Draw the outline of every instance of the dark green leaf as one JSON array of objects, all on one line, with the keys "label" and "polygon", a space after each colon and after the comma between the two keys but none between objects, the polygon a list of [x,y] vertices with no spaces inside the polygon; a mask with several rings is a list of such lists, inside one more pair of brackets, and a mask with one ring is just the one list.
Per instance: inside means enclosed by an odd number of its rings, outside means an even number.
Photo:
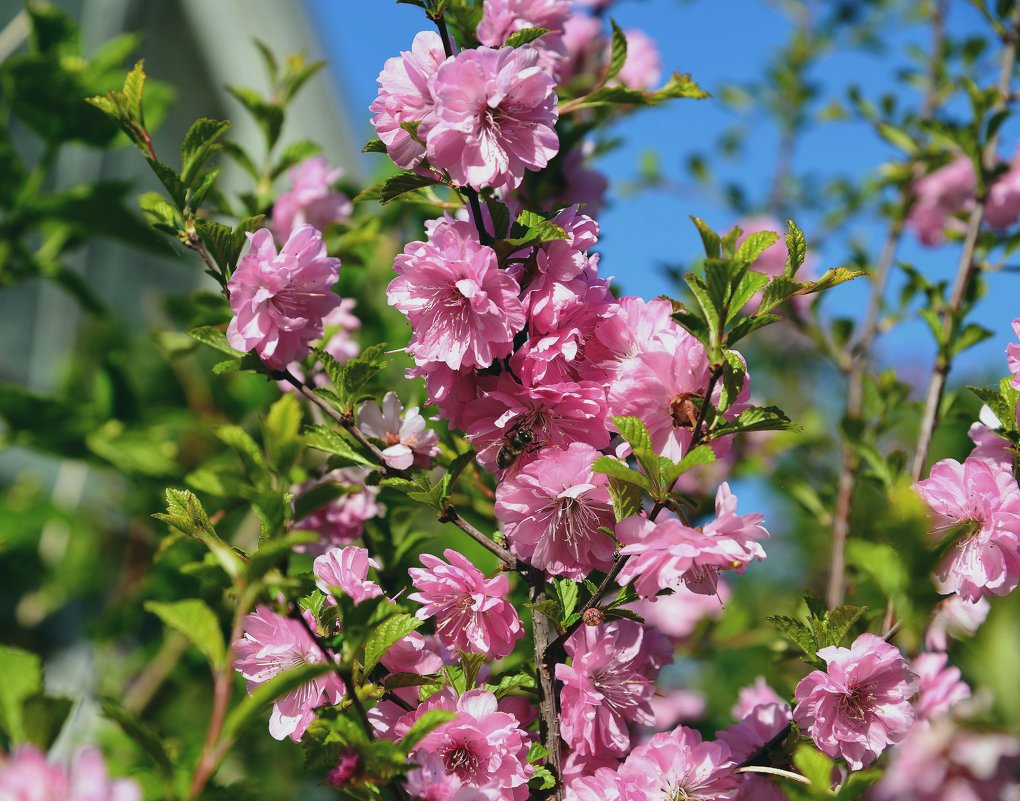
[{"label": "dark green leaf", "polygon": [[504,46],[515,48],[533,42],[548,32],[547,28],[535,27],[533,28],[525,28],[517,31],[510,35],[506,41]]},{"label": "dark green leaf", "polygon": [[386,652],[398,641],[421,626],[423,622],[410,614],[398,613],[387,618],[373,629],[365,643],[365,651],[364,670],[367,675],[372,670]]}]

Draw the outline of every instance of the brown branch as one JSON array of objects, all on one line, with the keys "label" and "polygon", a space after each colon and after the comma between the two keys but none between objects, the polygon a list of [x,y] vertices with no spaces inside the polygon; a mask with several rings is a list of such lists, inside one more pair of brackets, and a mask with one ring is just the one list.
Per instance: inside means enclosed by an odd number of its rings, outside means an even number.
[{"label": "brown branch", "polygon": [[532,605],[533,638],[535,647],[541,741],[548,751],[547,764],[557,782],[550,796],[557,801],[563,801],[563,789],[561,780],[561,747],[560,743],[558,694],[555,683],[554,664],[548,657],[553,644],[551,622],[537,607],[545,598],[545,575],[539,573],[532,578],[530,597]]},{"label": "brown branch", "polygon": [[[975,256],[977,241],[987,202],[987,187],[976,198],[976,204],[969,218],[952,295],[943,315],[943,330],[947,341],[958,322],[973,280],[979,270],[979,264]],[[939,411],[952,361],[946,347],[942,348],[934,364],[927,389],[918,440],[913,459],[911,474],[915,481],[920,479],[939,417]],[[1018,32],[1020,28],[1020,4],[1016,4],[1011,12],[1008,25],[1002,34],[1003,45],[998,83],[998,99],[994,108],[999,111],[1009,105],[1014,70],[1016,65],[1016,52]],[[987,173],[995,166],[1001,127],[989,137],[982,153],[982,170]]]}]

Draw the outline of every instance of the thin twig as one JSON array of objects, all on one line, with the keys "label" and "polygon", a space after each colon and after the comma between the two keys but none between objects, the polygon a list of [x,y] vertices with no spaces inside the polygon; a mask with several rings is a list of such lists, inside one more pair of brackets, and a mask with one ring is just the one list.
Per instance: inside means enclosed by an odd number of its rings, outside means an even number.
[{"label": "thin twig", "polygon": [[805,785],[811,785],[811,780],[803,775],[777,768],[765,766],[747,766],[736,769],[738,773],[758,773],[779,776],[799,783]]}]

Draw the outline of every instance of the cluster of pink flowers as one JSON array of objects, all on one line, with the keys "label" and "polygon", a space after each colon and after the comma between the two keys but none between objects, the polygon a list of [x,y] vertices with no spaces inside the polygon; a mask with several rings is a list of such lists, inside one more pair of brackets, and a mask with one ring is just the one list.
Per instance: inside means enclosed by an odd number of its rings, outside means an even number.
[{"label": "cluster of pink flowers", "polygon": [[[973,162],[968,156],[959,155],[946,165],[917,180],[912,187],[912,203],[906,222],[924,245],[933,246],[941,244],[947,230],[964,230],[959,217],[974,208],[977,183]],[[1006,229],[1015,224],[1020,217],[1020,150],[1003,173],[989,187],[985,203],[984,220],[995,229]]]},{"label": "cluster of pink flowers", "polygon": [[24,745],[9,755],[0,754],[0,799],[7,801],[142,801],[142,792],[137,783],[129,779],[110,779],[102,753],[94,748],[85,748],[79,751],[69,765],[47,760],[46,755],[30,745]]},{"label": "cluster of pink flowers", "polygon": [[294,488],[295,503],[300,503],[301,497],[326,486],[336,487],[337,497],[322,503],[292,524],[293,529],[317,532],[321,538],[319,542],[306,546],[307,550],[319,554],[329,547],[347,545],[362,535],[366,521],[380,515],[382,510],[377,501],[378,487],[364,483],[370,470],[360,467],[349,467],[330,471],[318,478],[312,479]]},{"label": "cluster of pink flowers", "polygon": [[279,241],[286,242],[296,229],[307,224],[323,232],[330,224],[349,222],[353,206],[350,200],[342,193],[331,188],[342,176],[342,169],[331,167],[324,158],[316,156],[308,159],[288,171],[292,189],[279,195],[272,208],[272,228]]}]

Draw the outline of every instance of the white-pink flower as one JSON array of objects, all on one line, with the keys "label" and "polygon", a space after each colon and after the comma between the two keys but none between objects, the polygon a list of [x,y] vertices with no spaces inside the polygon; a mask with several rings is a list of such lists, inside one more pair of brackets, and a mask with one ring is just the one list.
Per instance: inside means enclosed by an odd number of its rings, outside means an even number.
[{"label": "white-pink flower", "polygon": [[281,194],[273,204],[272,215],[272,227],[278,241],[286,241],[298,227],[308,224],[322,232],[331,223],[347,222],[354,207],[349,198],[341,192],[331,189],[344,172],[338,168],[332,168],[322,156],[314,156],[289,169],[288,173],[291,183],[291,189]]},{"label": "white-pink flower", "polygon": [[502,574],[489,579],[463,555],[448,548],[444,553],[447,563],[430,553],[420,556],[424,568],[412,568],[408,571],[417,592],[408,596],[410,600],[422,604],[416,615],[420,619],[436,618],[436,632],[441,642],[448,647],[487,655],[495,660],[507,656],[524,633],[517,611],[507,599],[509,584],[507,576]]},{"label": "white-pink flower", "polygon": [[615,523],[606,476],[592,471],[593,463],[600,453],[584,443],[572,443],[566,448],[545,448],[537,459],[499,484],[496,495],[495,515],[502,524],[511,549],[518,557],[551,575],[565,576],[578,580],[595,570],[606,571],[612,566],[616,543],[601,528],[612,528]]},{"label": "white-pink flower", "polygon": [[925,648],[934,651],[945,651],[948,647],[948,637],[959,638],[972,636],[986,619],[990,611],[990,603],[985,596],[973,603],[963,599],[958,595],[951,595],[936,605],[929,623],[925,636]]},{"label": "white-pink flower", "polygon": [[92,746],[78,750],[69,765],[48,761],[46,755],[31,745],[23,745],[7,757],[0,751],[0,800],[5,801],[142,801],[141,787],[131,779],[110,779],[102,753]]},{"label": "white-pink flower", "polygon": [[228,325],[226,336],[231,346],[240,351],[254,351],[271,369],[284,370],[290,362],[303,359],[310,351],[310,344],[322,336],[324,317],[342,301],[331,289],[338,279],[340,261],[327,255],[321,232],[310,225],[304,225],[295,230],[278,253],[270,229],[261,229],[249,235],[250,245],[227,284],[234,316]]},{"label": "white-pink flower", "polygon": [[663,637],[633,621],[622,619],[594,627],[582,626],[564,643],[571,665],[556,664],[555,677],[564,684],[561,693],[561,735],[569,746],[583,756],[623,756],[631,743],[630,725],[654,726],[651,704],[656,676],[663,665],[671,656],[672,650]]},{"label": "white-pink flower", "polygon": [[831,757],[843,757],[853,770],[859,770],[873,761],[889,746],[901,741],[913,724],[916,715],[909,699],[917,692],[918,681],[899,650],[876,635],[867,633],[859,636],[849,649],[833,646],[821,649],[817,655],[827,663],[827,671],[816,670],[801,680],[795,691],[797,705],[793,713],[796,724],[811,737],[818,748]]},{"label": "white-pink flower", "polygon": [[589,775],[583,775],[575,778],[566,786],[565,801],[621,801],[624,797],[624,788],[618,770],[606,767],[599,767]]},{"label": "white-pink flower", "polygon": [[405,411],[395,392],[387,392],[383,399],[382,410],[375,401],[365,401],[358,413],[358,421],[364,433],[382,441],[385,447],[382,453],[387,464],[396,469],[405,470],[415,466],[428,469],[432,458],[439,454],[438,437],[436,432],[428,428],[425,418],[420,414],[417,406],[410,407]]},{"label": "white-pink flower", "polygon": [[912,662],[911,669],[919,678],[919,692],[914,704],[918,720],[933,720],[947,713],[953,705],[971,696],[970,688],[961,678],[960,669],[947,664],[948,656],[945,652],[929,652],[919,654]]},{"label": "white-pink flower", "polygon": [[533,47],[525,46],[517,48],[464,50],[439,68],[433,86],[435,124],[429,129],[426,141],[429,161],[436,168],[448,171],[454,182],[480,190],[485,187],[515,189],[521,182],[526,169],[541,170],[557,152],[559,145],[555,125],[558,116],[553,77],[539,65],[539,51]]},{"label": "white-pink flower", "polygon": [[446,217],[432,224],[427,242],[410,242],[395,259],[394,269],[398,276],[387,287],[387,302],[406,315],[412,327],[412,335],[407,351],[419,361],[444,362],[452,371],[467,367],[488,367],[494,359],[509,355],[515,334],[524,327],[525,317],[516,281],[499,268],[495,250],[477,243],[477,234],[470,223]]},{"label": "white-pink flower", "polygon": [[738,777],[728,746],[722,742],[703,742],[699,733],[686,727],[678,727],[672,731],[654,735],[647,743],[633,750],[619,769],[621,783],[624,788],[623,801],[662,801],[666,799],[687,799],[703,801],[728,801],[735,798],[739,790]]},{"label": "white-pink flower", "polygon": [[984,594],[1004,595],[1015,589],[1020,578],[1020,489],[1010,470],[981,459],[969,458],[962,464],[951,459],[942,460],[932,467],[929,478],[915,484],[914,488],[935,514],[940,529],[963,525],[965,530],[946,555],[937,569],[938,589],[945,594],[957,592],[963,599],[974,602]]},{"label": "white-pink flower", "polygon": [[624,546],[620,553],[629,559],[618,577],[621,584],[633,583],[636,592],[643,598],[652,598],[663,588],[684,585],[691,591],[710,595],[715,594],[720,571],[731,570],[742,572],[751,561],[765,559],[765,553],[758,541],[769,537],[760,513],[736,515],[737,498],[730,492],[728,484],[722,483],[716,495],[716,518],[701,528],[692,528],[671,517],[655,523],[642,515],[636,515],[621,521],[617,528],[617,537]]},{"label": "white-pink flower", "polygon": [[350,597],[355,605],[382,595],[382,590],[376,582],[366,579],[369,568],[379,569],[379,564],[369,556],[365,548],[354,546],[348,546],[344,548],[331,548],[314,560],[313,570],[318,588],[329,595],[335,587]]},{"label": "white-pink flower", "polygon": [[[323,662],[332,657],[327,657],[315,642],[306,627],[299,621],[277,614],[265,606],[260,606],[245,618],[243,638],[235,643],[237,655],[233,667],[247,680],[249,693],[258,686],[289,670],[305,665]],[[319,706],[339,703],[345,692],[344,685],[334,671],[319,676],[292,690],[274,702],[269,724],[270,735],[279,740],[289,737],[295,742],[299,742],[315,716],[314,710]]]},{"label": "white-pink flower", "polygon": [[[372,123],[379,137],[386,145],[388,154],[398,166],[408,169],[417,167],[425,156],[425,148],[419,140],[424,140],[432,120],[434,104],[432,84],[440,65],[446,58],[442,42],[437,32],[419,32],[415,37],[411,49],[387,60],[378,78],[380,87],[378,95],[371,105]],[[401,124],[419,122],[417,138],[412,136]]]}]

